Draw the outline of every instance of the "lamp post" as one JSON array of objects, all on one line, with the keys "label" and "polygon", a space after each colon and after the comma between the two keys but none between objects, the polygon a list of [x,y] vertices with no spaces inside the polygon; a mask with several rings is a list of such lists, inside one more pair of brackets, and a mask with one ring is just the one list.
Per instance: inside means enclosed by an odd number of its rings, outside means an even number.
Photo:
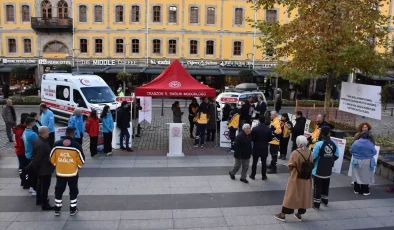
[{"label": "lamp post", "polygon": [[[254,53],[247,53],[247,58],[248,62],[250,62],[251,58],[248,57],[251,55],[253,60],[254,60]],[[248,67],[249,71],[251,66],[250,65],[250,64],[251,63],[248,63]],[[252,66],[254,70],[254,62],[252,65]]]},{"label": "lamp post", "polygon": [[[79,52],[77,56],[76,55],[77,61],[77,71],[79,74],[79,56],[80,52]],[[73,57],[74,55],[74,51],[76,50],[81,51],[79,50],[81,49],[73,49]]]},{"label": "lamp post", "polygon": [[125,60],[126,58],[126,54],[127,46],[131,44],[129,43],[125,44],[122,44],[124,49],[124,53],[123,51],[124,55],[123,62],[123,72],[126,72],[126,64]]}]

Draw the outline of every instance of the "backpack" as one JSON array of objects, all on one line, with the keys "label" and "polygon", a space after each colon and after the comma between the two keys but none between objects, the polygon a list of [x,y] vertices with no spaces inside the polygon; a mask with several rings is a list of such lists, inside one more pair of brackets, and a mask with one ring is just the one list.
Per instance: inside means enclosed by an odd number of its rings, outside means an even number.
[{"label": "backpack", "polygon": [[307,161],[304,157],[298,150],[296,150],[302,157],[304,160],[301,165],[301,169],[299,172],[297,166],[296,168],[298,175],[296,176],[300,179],[308,180],[311,179],[312,172],[314,167],[314,164],[310,161],[309,160],[311,156],[312,153],[311,152],[309,156]]}]

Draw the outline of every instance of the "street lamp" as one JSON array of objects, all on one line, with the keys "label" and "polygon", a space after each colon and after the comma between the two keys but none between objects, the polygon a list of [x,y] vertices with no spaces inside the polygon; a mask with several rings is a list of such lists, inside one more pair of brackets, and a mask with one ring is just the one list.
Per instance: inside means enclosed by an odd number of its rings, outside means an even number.
[{"label": "street lamp", "polygon": [[131,44],[129,43],[125,44],[122,44],[124,49],[124,53],[123,64],[123,72],[126,72],[126,64],[125,60],[126,58],[126,54],[127,46]]},{"label": "street lamp", "polygon": [[[250,62],[249,60],[250,60],[252,59],[248,57],[251,55],[254,61],[254,53],[247,53],[247,60]],[[249,71],[250,69],[250,64],[249,62],[248,65]],[[252,66],[253,66],[253,70],[254,68],[254,62]]]},{"label": "street lamp", "polygon": [[[77,56],[76,55],[77,61],[77,71],[79,74],[79,56],[80,52],[79,52]],[[74,55],[74,51],[76,50],[81,51],[79,50],[81,49],[73,49],[73,57]]]}]

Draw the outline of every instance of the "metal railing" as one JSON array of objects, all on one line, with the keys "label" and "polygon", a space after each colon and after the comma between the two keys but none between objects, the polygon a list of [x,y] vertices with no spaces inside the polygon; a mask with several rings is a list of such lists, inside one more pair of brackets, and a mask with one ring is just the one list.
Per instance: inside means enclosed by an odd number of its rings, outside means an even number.
[{"label": "metal railing", "polygon": [[42,17],[31,17],[31,25],[33,29],[47,29],[51,28],[56,29],[71,29],[73,26],[73,19],[71,18],[62,18],[54,17],[50,18]]}]

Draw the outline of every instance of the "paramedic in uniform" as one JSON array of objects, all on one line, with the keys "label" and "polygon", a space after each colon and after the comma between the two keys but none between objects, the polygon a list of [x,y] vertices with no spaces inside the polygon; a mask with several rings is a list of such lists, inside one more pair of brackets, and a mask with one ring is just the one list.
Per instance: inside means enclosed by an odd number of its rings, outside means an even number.
[{"label": "paramedic in uniform", "polygon": [[41,122],[42,126],[44,126],[48,127],[49,131],[49,136],[48,140],[50,144],[51,147],[53,147],[55,139],[55,121],[53,112],[50,110],[48,108],[46,104],[42,104],[40,105],[41,117]]},{"label": "paramedic in uniform", "polygon": [[81,146],[78,142],[74,140],[75,134],[75,128],[67,127],[66,131],[66,135],[63,139],[56,142],[50,156],[50,160],[52,164],[56,167],[56,174],[57,180],[55,188],[55,215],[58,216],[60,215],[62,204],[62,196],[68,183],[70,194],[70,215],[75,215],[78,211],[77,205],[78,185],[78,169],[81,168],[85,161],[85,157]]},{"label": "paramedic in uniform", "polygon": [[279,145],[280,143],[280,136],[282,132],[282,131],[278,117],[278,113],[275,111],[271,111],[271,122],[270,127],[272,131],[272,140],[273,141],[269,142],[270,146],[270,153],[272,158],[271,163],[268,168],[271,170],[266,173],[269,174],[276,174],[277,172],[277,168],[276,164],[277,164],[278,153],[280,149]]}]

